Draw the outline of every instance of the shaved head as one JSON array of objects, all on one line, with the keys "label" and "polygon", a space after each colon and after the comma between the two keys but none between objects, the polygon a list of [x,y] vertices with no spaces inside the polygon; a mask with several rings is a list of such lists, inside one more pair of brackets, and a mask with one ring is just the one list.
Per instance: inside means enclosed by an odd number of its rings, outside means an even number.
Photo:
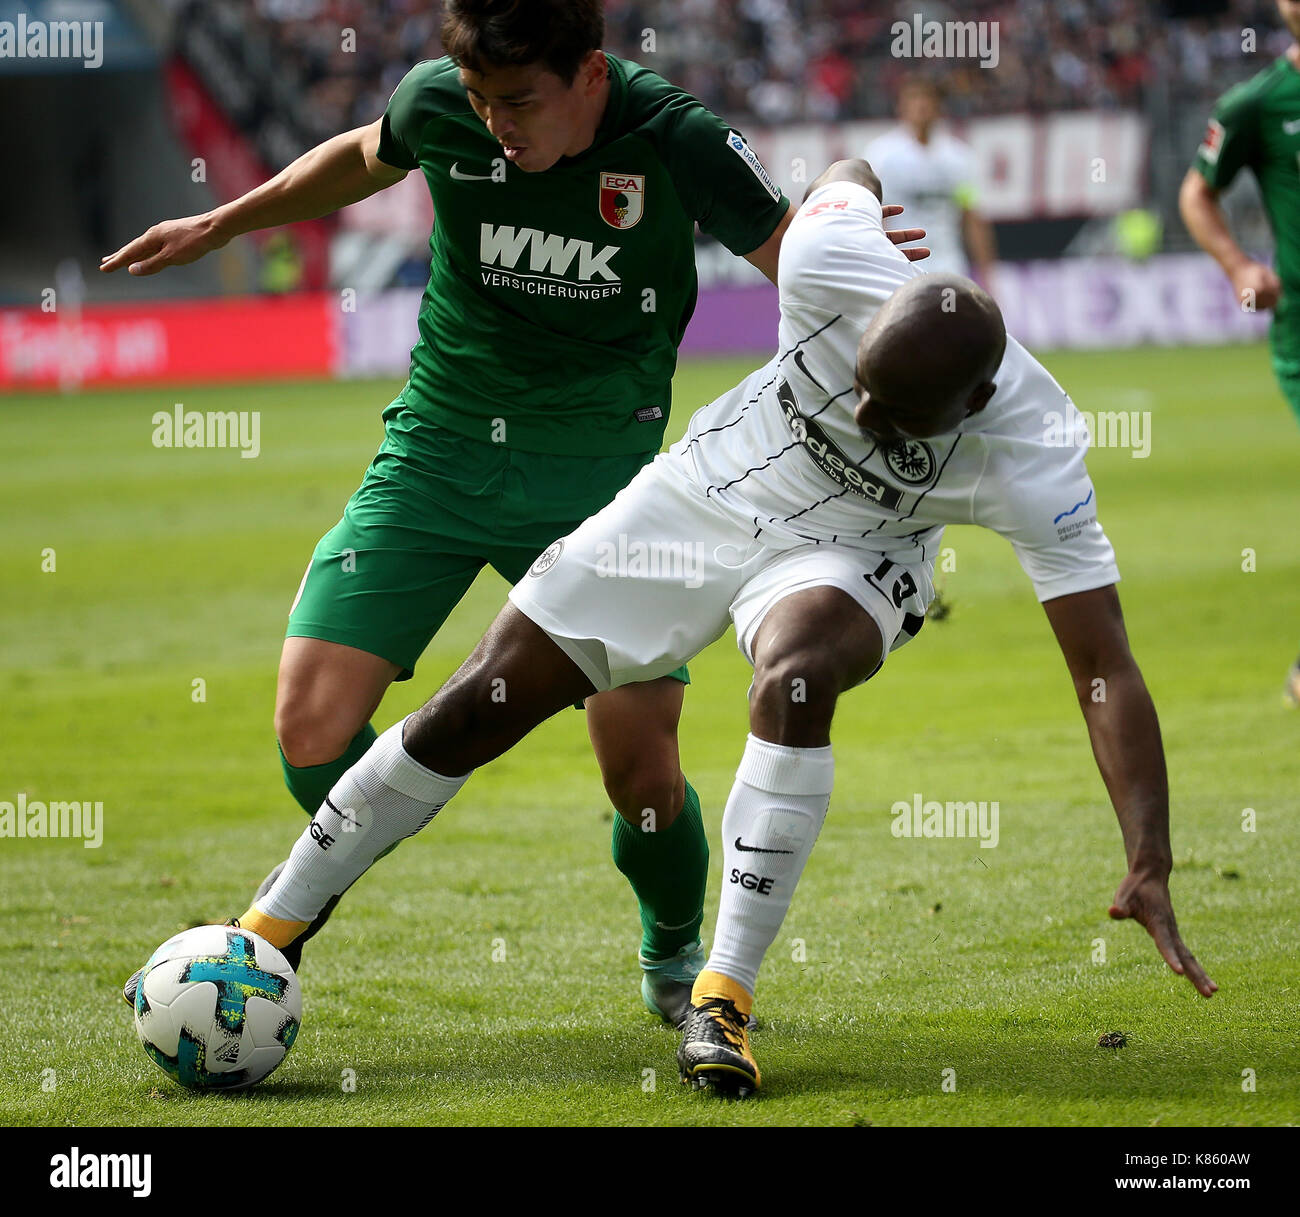
[{"label": "shaved head", "polygon": [[969,280],[954,274],[921,274],[893,293],[873,319],[859,342],[855,378],[859,398],[855,416],[859,425],[871,438],[887,443],[906,438],[926,438],[955,430],[963,419],[984,408],[994,391],[993,379],[1005,353],[1006,333],[1001,313],[991,296]]},{"label": "shaved head", "polygon": [[801,201],[806,201],[810,195],[823,186],[836,181],[849,181],[863,186],[875,195],[877,199],[883,201],[883,197],[880,179],[865,159],[852,158],[834,162],[815,179],[807,188]]}]

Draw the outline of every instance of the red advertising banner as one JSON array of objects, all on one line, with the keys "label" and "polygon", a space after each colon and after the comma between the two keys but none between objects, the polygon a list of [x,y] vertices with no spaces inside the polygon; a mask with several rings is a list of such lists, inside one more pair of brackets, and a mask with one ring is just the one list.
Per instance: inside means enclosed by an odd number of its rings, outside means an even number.
[{"label": "red advertising banner", "polygon": [[[220,202],[233,201],[274,176],[262,162],[250,141],[233,125],[213,100],[195,72],[180,57],[173,57],[166,67],[165,80],[175,125],[187,148],[203,161],[207,182]],[[282,230],[291,235],[302,259],[304,288],[319,290],[327,285],[330,221],[314,220],[289,226]],[[265,242],[270,231],[252,233],[254,241]]]},{"label": "red advertising banner", "polygon": [[325,294],[302,294],[288,297],[253,298],[86,308],[79,316],[33,310],[0,311],[0,391],[112,384],[211,382],[332,375],[337,368],[337,297]]}]

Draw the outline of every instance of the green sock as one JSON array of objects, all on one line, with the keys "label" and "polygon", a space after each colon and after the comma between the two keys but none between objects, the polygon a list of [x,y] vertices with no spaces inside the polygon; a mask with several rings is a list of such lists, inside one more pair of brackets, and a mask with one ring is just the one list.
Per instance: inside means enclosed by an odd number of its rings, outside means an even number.
[{"label": "green sock", "polygon": [[638,900],[642,927],[641,954],[651,960],[667,959],[699,937],[707,879],[709,853],[697,793],[687,781],[683,808],[669,829],[645,833],[615,814],[611,848],[616,867],[626,876]]},{"label": "green sock", "polygon": [[333,761],[318,765],[298,768],[291,765],[280,749],[280,756],[286,785],[295,799],[309,816],[314,816],[329,792],[345,772],[363,756],[378,736],[371,724],[367,723],[350,742],[342,755]]}]

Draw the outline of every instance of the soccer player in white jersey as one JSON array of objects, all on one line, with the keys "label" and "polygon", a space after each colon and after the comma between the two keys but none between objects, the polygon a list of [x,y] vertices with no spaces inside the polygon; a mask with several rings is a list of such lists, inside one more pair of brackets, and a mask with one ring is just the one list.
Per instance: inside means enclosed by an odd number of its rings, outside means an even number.
[{"label": "soccer player in white jersey", "polygon": [[881,180],[889,183],[890,193],[905,207],[909,223],[925,228],[931,255],[924,269],[932,273],[948,272],[969,276],[973,271],[986,290],[994,291],[995,241],[991,226],[978,210],[977,171],[971,148],[938,126],[942,114],[939,87],[926,78],[913,78],[903,84],[898,95],[898,126],[870,143],[864,155]]},{"label": "soccer player in white jersey", "polygon": [[[470,658],[427,705],[384,733],[335,786],[270,888],[238,921],[283,948],[306,929],[325,902],[352,883],[395,842],[418,831],[457,793],[474,768],[502,754],[540,722],[585,695],[671,672],[735,624],[739,645],[754,667],[748,740],[723,817],[724,887],[712,954],[696,982],[677,1058],[684,1080],[744,1097],[760,1085],[746,1030],[761,959],[777,934],[828,809],[834,771],[829,730],[838,695],[867,679],[923,626],[935,554],[946,523],[977,523],[1010,540],[1044,607],[1068,665],[1098,764],[1119,821],[1128,867],[1108,912],[1144,924],[1166,962],[1208,998],[1216,989],[1179,936],[1168,888],[1171,861],[1165,764],[1156,713],[1125,636],[1113,550],[1100,526],[1082,445],[1059,443],[1047,415],[1079,416],[1060,386],[1005,330],[993,299],[963,277],[919,274],[884,235],[877,177],[864,161],[842,161],[821,176],[787,231],[779,265],[779,355],[693,417],[686,437],[640,472],[612,503],[541,554]],[[1097,679],[1107,682],[1104,701],[1091,697]]]}]

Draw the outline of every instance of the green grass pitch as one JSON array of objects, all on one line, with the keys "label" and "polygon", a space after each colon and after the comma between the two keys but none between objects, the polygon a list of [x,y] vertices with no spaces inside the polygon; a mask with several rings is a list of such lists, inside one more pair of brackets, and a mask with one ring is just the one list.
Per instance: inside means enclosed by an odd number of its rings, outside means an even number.
[{"label": "green grass pitch", "polygon": [[[281,783],[272,729],[275,671],[286,612],[314,542],[335,520],[378,443],[393,383],[299,384],[12,398],[0,402],[0,797],[103,801],[104,842],[0,839],[3,929],[0,939],[0,1124],[576,1124],[1259,1125],[1300,1120],[1298,715],[1282,708],[1281,680],[1300,643],[1300,543],[1295,532],[1300,436],[1276,390],[1262,347],[1052,356],[1045,360],[1082,409],[1150,411],[1150,456],[1109,448],[1090,456],[1103,522],[1118,551],[1129,634],[1161,714],[1172,782],[1175,905],[1185,937],[1222,990],[1208,1003],[1166,968],[1142,929],[1104,915],[1124,868],[1120,840],[1058,650],[1008,545],[973,528],[950,529],[949,620],[931,623],[870,685],[843,700],[836,723],[837,784],[825,830],[760,980],[755,1048],[766,1081],[759,1101],[728,1105],[690,1093],[676,1082],[675,1038],[639,1005],[635,903],[609,858],[610,819],[578,712],[564,713],[474,779],[448,811],[364,878],[304,957],[305,1023],[291,1057],[267,1083],[242,1096],[196,1096],[175,1086],[141,1053],[118,987],[158,943],[185,925],[233,916],[305,824]],[[744,741],[747,668],[728,636],[695,661],[681,737],[686,771],[700,791],[715,852],[705,930],[711,933],[720,877],[717,824]],[[503,600],[505,585],[489,572],[473,587],[408,684],[395,687],[375,720],[381,729],[430,695],[468,651]],[[192,410],[261,410],[261,456],[152,447],[152,414],[179,401]],[[894,839],[889,810],[914,797],[999,801],[1000,844]],[[684,365],[677,379],[674,436],[694,408],[735,382],[750,365],[723,361]],[[1097,1037],[1118,1029],[1128,1046],[1102,1049]]]}]

